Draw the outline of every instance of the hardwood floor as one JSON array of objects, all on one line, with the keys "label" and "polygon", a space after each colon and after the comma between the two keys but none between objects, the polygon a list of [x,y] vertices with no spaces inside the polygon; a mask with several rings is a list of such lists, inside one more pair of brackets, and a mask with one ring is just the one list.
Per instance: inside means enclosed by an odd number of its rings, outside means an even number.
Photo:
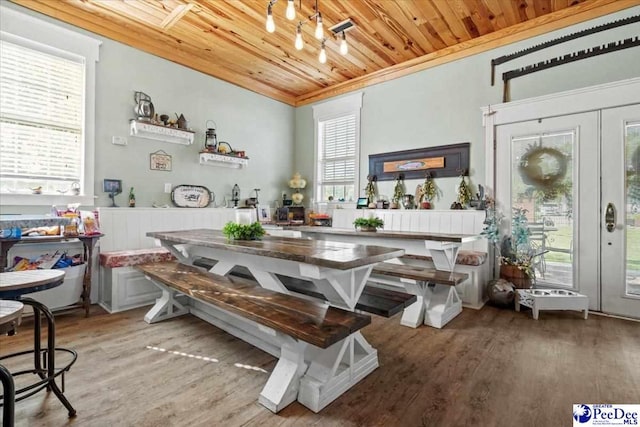
[{"label": "hardwood floor", "polygon": [[[579,312],[543,312],[536,322],[527,308],[521,313],[489,307],[478,311],[467,309],[442,330],[426,327],[415,329],[400,326],[398,316],[389,319],[373,316],[373,322],[362,332],[379,353],[380,367],[317,415],[295,402],[276,415],[257,403],[259,394],[276,362],[271,356],[190,315],[151,325],[141,320],[148,307],[109,316],[94,305],[91,318],[85,319],[80,311],[57,315],[57,345],[78,350],[78,361],[66,378],[66,394],[79,414],[72,420],[55,396],[42,392],[16,404],[16,426],[268,426],[550,426],[571,425],[572,403],[640,403],[640,323],[592,315],[585,322]],[[0,354],[26,349],[32,343],[32,324],[27,319],[15,337],[0,336]],[[29,361],[12,359],[6,366],[13,371]]]}]

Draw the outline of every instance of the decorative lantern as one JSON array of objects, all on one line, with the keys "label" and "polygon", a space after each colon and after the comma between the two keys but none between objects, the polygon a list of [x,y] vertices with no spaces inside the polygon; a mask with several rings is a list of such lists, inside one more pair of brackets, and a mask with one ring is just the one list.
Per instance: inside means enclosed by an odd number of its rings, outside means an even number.
[{"label": "decorative lantern", "polygon": [[[218,149],[218,144],[216,132],[216,125],[214,121],[208,120],[205,125],[207,128],[205,134],[204,150],[211,152],[216,152]],[[213,127],[209,127],[209,123],[213,123]]]}]

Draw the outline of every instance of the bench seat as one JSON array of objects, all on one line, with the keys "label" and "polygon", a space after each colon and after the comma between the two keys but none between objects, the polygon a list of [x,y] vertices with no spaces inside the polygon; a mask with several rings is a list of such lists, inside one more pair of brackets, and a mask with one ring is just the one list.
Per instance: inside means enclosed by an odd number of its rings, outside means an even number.
[{"label": "bench seat", "polygon": [[98,304],[110,313],[114,313],[152,304],[161,294],[158,288],[145,279],[143,274],[134,268],[137,265],[146,263],[175,261],[176,259],[167,249],[160,247],[142,249],[101,252],[99,256],[100,264],[100,282]]},{"label": "bench seat", "polygon": [[462,311],[462,302],[456,290],[456,286],[468,279],[468,274],[444,271],[412,265],[382,262],[377,264],[373,269],[370,280],[384,287],[403,287],[406,292],[416,295],[417,301],[405,309],[400,324],[415,328],[422,324],[440,328],[444,326]]},{"label": "bench seat", "polygon": [[238,277],[227,277],[213,274],[198,268],[174,262],[140,264],[136,267],[152,279],[163,283],[181,293],[239,315],[292,337],[309,343],[321,348],[326,348],[343,339],[372,322],[370,316],[351,312],[336,307],[328,307],[322,302],[309,300],[265,289],[254,282]]},{"label": "bench seat", "polygon": [[[408,306],[416,302],[416,296],[395,290],[385,289],[373,286],[367,285],[364,289],[362,294],[356,305],[356,309],[365,312],[385,317],[390,317],[400,312]],[[305,280],[279,275],[277,276],[287,289],[294,292],[321,300],[326,300],[325,296],[316,289],[314,284]],[[231,270],[230,275],[255,280],[249,271],[245,267],[237,266]],[[199,258],[194,261],[193,265],[205,268],[209,270],[215,265],[216,261],[205,258]]]},{"label": "bench seat", "polygon": [[[173,262],[139,264],[135,267],[162,290],[162,296],[145,316],[145,321],[150,323],[190,313],[271,354],[279,359],[257,401],[276,413],[296,400],[313,411],[318,412],[379,366],[376,352],[358,331],[372,321],[370,316],[332,307],[322,301],[315,301],[262,288],[255,282],[234,276],[215,275],[200,268]],[[184,304],[179,298],[189,298],[189,305]]]}]

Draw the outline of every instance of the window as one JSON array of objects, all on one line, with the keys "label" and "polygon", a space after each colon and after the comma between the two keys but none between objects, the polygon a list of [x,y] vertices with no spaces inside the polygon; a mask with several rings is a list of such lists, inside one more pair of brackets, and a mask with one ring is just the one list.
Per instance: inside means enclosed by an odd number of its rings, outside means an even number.
[{"label": "window", "polygon": [[82,180],[83,131],[84,61],[73,61],[0,40],[0,137],[0,174],[3,191],[16,191],[39,188],[43,194],[52,194],[69,191],[73,183],[79,184]]},{"label": "window", "polygon": [[0,166],[0,191],[4,204],[26,205],[61,204],[74,202],[93,205],[93,164],[95,63],[100,42],[7,8],[3,7],[0,37]]},{"label": "window", "polygon": [[356,94],[318,105],[314,107],[314,118],[316,126],[316,159],[314,196],[317,201],[352,202],[357,199],[359,154],[360,112],[362,101],[362,94]]}]

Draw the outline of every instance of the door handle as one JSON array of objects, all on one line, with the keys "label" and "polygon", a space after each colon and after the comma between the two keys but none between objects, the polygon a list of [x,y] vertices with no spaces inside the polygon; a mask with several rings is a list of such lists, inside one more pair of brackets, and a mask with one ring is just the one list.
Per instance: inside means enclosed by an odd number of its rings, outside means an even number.
[{"label": "door handle", "polygon": [[610,202],[607,206],[605,212],[605,220],[606,228],[608,232],[612,232],[615,230],[616,224],[616,210],[614,204]]}]

